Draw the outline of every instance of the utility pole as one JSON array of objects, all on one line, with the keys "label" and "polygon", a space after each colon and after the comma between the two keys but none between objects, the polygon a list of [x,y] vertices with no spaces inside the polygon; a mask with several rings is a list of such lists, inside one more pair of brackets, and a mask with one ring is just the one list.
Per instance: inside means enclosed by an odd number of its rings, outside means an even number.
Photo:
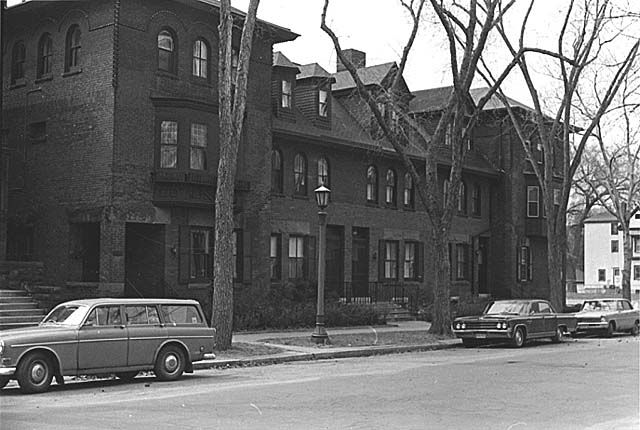
[{"label": "utility pole", "polygon": [[6,260],[7,254],[8,208],[9,157],[4,127],[4,105],[3,101],[4,93],[4,34],[4,16],[6,4],[6,0],[0,0],[0,261]]}]

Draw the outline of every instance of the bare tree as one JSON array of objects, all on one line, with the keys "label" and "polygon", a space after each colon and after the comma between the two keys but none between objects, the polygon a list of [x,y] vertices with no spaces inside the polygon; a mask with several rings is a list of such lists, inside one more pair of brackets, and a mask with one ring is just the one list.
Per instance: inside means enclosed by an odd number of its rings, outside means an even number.
[{"label": "bare tree", "polygon": [[[483,109],[516,62],[509,65],[482,99],[474,103],[469,92],[490,33],[501,20],[503,15],[514,2],[510,1],[501,9],[501,0],[469,0],[467,8],[456,2],[446,2],[442,0],[400,0],[401,4],[411,18],[411,29],[393,80],[388,88],[369,88],[363,82],[353,64],[343,55],[339,39],[327,24],[327,12],[330,0],[325,0],[320,28],[331,38],[338,57],[356,83],[357,91],[370,110],[384,137],[391,145],[412,177],[420,201],[427,214],[425,229],[431,237],[435,256],[435,266],[433,294],[434,313],[430,332],[438,334],[450,334],[450,267],[448,246],[452,220],[460,186],[463,163],[468,141]],[[446,36],[451,68],[453,87],[434,129],[408,113],[403,99],[402,76],[419,28],[426,23],[424,17],[425,7],[429,4]],[[437,148],[444,145],[445,140],[450,143],[450,167],[448,175],[449,185],[444,196],[438,184]],[[403,123],[402,132],[398,132],[381,110],[381,105],[394,110]],[[413,160],[410,150],[419,151],[420,163]],[[424,162],[424,175],[418,172]]]},{"label": "bare tree", "polygon": [[212,324],[217,330],[217,347],[224,350],[231,346],[233,317],[233,229],[234,225],[233,206],[238,149],[241,137],[247,96],[247,82],[253,37],[259,0],[251,0],[244,20],[236,69],[234,70],[232,41],[234,25],[234,18],[231,12],[230,0],[220,0],[218,89],[219,93],[220,152],[217,176],[215,203],[215,232],[213,277]]},{"label": "bare tree", "polygon": [[[623,254],[622,289],[623,297],[631,299],[631,282],[632,244],[630,226],[631,218],[640,208],[640,67],[625,78],[617,101],[597,125],[594,134],[602,161],[601,174],[597,183],[593,187],[595,191],[599,188],[605,189],[598,196],[601,203],[617,220],[619,230],[623,231]],[[587,112],[588,106],[583,106]]]},{"label": "bare tree", "polygon": [[[600,120],[608,109],[635,60],[639,45],[637,33],[624,58],[616,63],[610,77],[603,78],[607,83],[600,95],[592,117],[579,127],[575,126],[575,112],[574,107],[580,85],[584,82],[588,69],[602,66],[598,61],[619,32],[611,27],[619,18],[619,11],[614,10],[609,0],[582,0],[580,7],[576,6],[577,0],[571,0],[564,16],[563,24],[556,39],[557,48],[553,50],[525,48],[525,40],[527,25],[536,0],[531,0],[520,30],[518,42],[514,44],[507,35],[504,25],[498,26],[500,35],[512,57],[516,59],[525,84],[533,102],[533,113],[527,118],[517,117],[504,95],[500,91],[499,96],[505,104],[517,134],[530,160],[534,160],[530,145],[531,136],[527,132],[527,126],[534,125],[536,142],[543,148],[544,158],[542,166],[532,161],[532,166],[542,191],[543,208],[546,214],[546,229],[548,257],[548,280],[550,288],[550,300],[556,308],[562,309],[565,303],[564,269],[566,244],[566,216],[572,181],[577,170],[586,144],[593,134]],[[532,55],[542,55],[545,59],[554,59],[557,70],[559,97],[551,115],[546,112],[541,91],[534,81],[534,70],[539,63],[529,61]],[[483,72],[490,83],[496,81],[488,69]],[[627,15],[627,19],[638,19]],[[573,144],[577,135],[577,144]]]}]

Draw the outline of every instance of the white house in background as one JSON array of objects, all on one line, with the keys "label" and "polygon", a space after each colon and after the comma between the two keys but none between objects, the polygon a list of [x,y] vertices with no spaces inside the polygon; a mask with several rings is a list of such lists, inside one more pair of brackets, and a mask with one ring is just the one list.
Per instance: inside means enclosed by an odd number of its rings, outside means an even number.
[{"label": "white house in background", "polygon": [[[622,283],[623,253],[623,231],[618,231],[618,223],[615,217],[608,213],[599,213],[591,216],[584,222],[584,289],[620,288]],[[631,294],[640,294],[640,211],[636,211],[631,220],[632,257],[631,274]]]}]

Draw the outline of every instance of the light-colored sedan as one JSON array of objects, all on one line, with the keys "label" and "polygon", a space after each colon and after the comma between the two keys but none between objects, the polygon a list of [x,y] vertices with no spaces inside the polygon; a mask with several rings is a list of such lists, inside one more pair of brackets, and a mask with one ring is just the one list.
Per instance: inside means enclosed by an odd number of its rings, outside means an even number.
[{"label": "light-colored sedan", "polygon": [[213,357],[215,329],[208,327],[199,303],[194,300],[164,299],[108,299],[104,298],[66,302],[55,307],[37,326],[10,330],[0,331],[0,389],[4,387],[10,379],[16,379],[23,391],[32,393],[46,391],[55,377],[58,384],[64,383],[64,376],[100,374],[113,374],[122,379],[131,380],[141,371],[153,370],[157,378],[164,380],[178,379],[183,373],[193,371],[192,362]]},{"label": "light-colored sedan", "polygon": [[629,332],[636,337],[639,333],[640,313],[627,299],[606,298],[608,299],[593,299],[584,301],[580,310],[576,315],[578,320],[577,329],[578,332],[594,332],[605,333],[609,336],[616,332]]}]

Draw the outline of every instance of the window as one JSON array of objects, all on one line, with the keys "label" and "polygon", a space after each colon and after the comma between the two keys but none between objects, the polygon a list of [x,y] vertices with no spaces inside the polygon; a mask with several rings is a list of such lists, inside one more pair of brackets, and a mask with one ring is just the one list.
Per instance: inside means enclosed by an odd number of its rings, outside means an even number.
[{"label": "window", "polygon": [[481,216],[482,206],[481,189],[481,185],[475,184],[472,191],[471,206],[471,211],[473,216]]},{"label": "window", "polygon": [[387,280],[398,280],[398,253],[399,245],[397,241],[384,241],[383,252],[384,250],[384,258],[382,259],[383,267],[383,278]]},{"label": "window", "polygon": [[378,199],[378,179],[377,170],[375,166],[372,165],[367,168],[366,198],[368,203],[377,203]]},{"label": "window", "polygon": [[178,123],[174,121],[161,121],[160,142],[161,146],[160,151],[160,168],[177,168],[178,128]]},{"label": "window", "polygon": [[136,305],[138,306],[125,306],[125,312],[127,317],[127,321],[129,325],[140,325],[159,324],[160,320],[159,319],[157,308],[154,306]]},{"label": "window", "polygon": [[80,29],[78,25],[74,25],[69,28],[66,38],[65,51],[65,72],[73,70],[79,67],[80,62],[81,38],[81,34]]},{"label": "window", "polygon": [[234,230],[232,238],[233,267],[234,281],[242,281],[243,277],[243,237],[242,230]]},{"label": "window", "polygon": [[456,280],[465,280],[469,279],[469,244],[456,244]]},{"label": "window", "polygon": [[451,128],[451,126],[447,126],[445,133],[445,144],[446,146],[450,146],[452,145],[453,135]]},{"label": "window", "polygon": [[190,168],[196,170],[206,170],[207,166],[206,154],[207,142],[207,125],[203,124],[193,123],[191,125],[190,150]]},{"label": "window", "polygon": [[281,106],[283,108],[292,108],[292,85],[291,81],[287,80],[282,80],[281,85],[282,85],[281,90],[282,91]]},{"label": "window", "polygon": [[386,204],[390,206],[396,206],[396,177],[395,173],[392,169],[388,169],[386,175],[385,199]]},{"label": "window", "polygon": [[325,90],[319,90],[318,95],[318,113],[320,117],[327,117],[328,115],[328,92]]},{"label": "window", "polygon": [[13,85],[17,81],[24,78],[24,66],[26,59],[26,51],[24,43],[21,41],[19,41],[14,44],[12,51],[11,62],[11,82]]},{"label": "window", "polygon": [[281,242],[281,235],[277,234],[272,234],[270,238],[270,256],[271,276],[271,280],[279,280],[282,278],[281,273],[281,259],[282,255]]},{"label": "window", "polygon": [[533,272],[532,268],[533,266],[532,255],[528,246],[520,246],[518,253],[518,280],[522,281],[533,280]]},{"label": "window", "polygon": [[613,267],[613,274],[614,278],[620,276],[620,268],[618,267]]},{"label": "window", "polygon": [[640,253],[640,236],[636,235],[632,235],[634,236],[631,236],[632,247],[632,251],[634,254],[639,253]]},{"label": "window", "polygon": [[207,42],[202,39],[195,40],[193,47],[192,70],[192,75],[200,78],[207,79],[208,77],[208,68],[209,48]]},{"label": "window", "polygon": [[289,236],[289,271],[288,275],[289,279],[305,279],[305,240],[304,236]]},{"label": "window", "polygon": [[164,323],[175,325],[190,324],[202,324],[203,322],[200,314],[195,306],[189,305],[162,305],[161,310]]},{"label": "window", "polygon": [[157,37],[158,57],[158,69],[166,72],[175,73],[175,59],[176,55],[175,50],[175,39],[171,31],[165,29],[160,32]]},{"label": "window", "polygon": [[328,162],[326,158],[323,157],[318,160],[317,167],[318,172],[317,183],[318,186],[324,185],[325,187],[330,188],[330,184],[329,167]]},{"label": "window", "polygon": [[120,313],[120,306],[99,306],[94,309],[89,315],[86,320],[84,326],[105,326],[122,325],[122,319]]},{"label": "window", "polygon": [[552,313],[552,310],[548,303],[542,302],[538,302],[539,312],[540,313]]},{"label": "window", "polygon": [[37,78],[46,76],[51,74],[52,70],[52,57],[53,53],[52,48],[52,39],[50,33],[46,33],[42,35],[38,44]]},{"label": "window", "polygon": [[190,279],[207,279],[212,277],[212,257],[213,253],[212,244],[210,240],[211,236],[211,232],[209,229],[201,228],[191,228],[191,244]]},{"label": "window", "polygon": [[606,270],[604,269],[598,269],[598,281],[601,282],[605,282],[606,280]]},{"label": "window", "polygon": [[408,241],[404,243],[404,268],[403,274],[405,280],[418,280],[422,278],[422,255],[423,253],[422,244],[418,242]]},{"label": "window", "polygon": [[559,206],[560,204],[560,202],[561,194],[559,189],[553,189],[553,203],[555,206]]},{"label": "window", "polygon": [[415,197],[413,184],[413,180],[410,173],[407,172],[404,176],[404,184],[403,203],[406,208],[414,208],[414,199]]},{"label": "window", "polygon": [[611,235],[618,235],[618,224],[617,222],[613,222],[610,224],[611,230]]},{"label": "window", "polygon": [[462,214],[466,214],[467,212],[467,198],[466,187],[465,183],[461,180],[458,192],[457,207],[458,213]]},{"label": "window", "polygon": [[28,131],[28,136],[32,143],[41,143],[47,141],[47,124],[45,120],[40,122],[34,122],[29,124]]},{"label": "window", "polygon": [[539,217],[539,186],[527,186],[527,217],[534,218]]},{"label": "window", "polygon": [[307,164],[306,159],[304,155],[299,153],[295,156],[294,161],[294,195],[307,196],[307,185],[306,181],[307,171]]},{"label": "window", "polygon": [[272,192],[279,193],[283,193],[283,170],[282,155],[280,151],[276,149],[272,150],[271,167],[271,186]]},{"label": "window", "polygon": [[636,280],[640,280],[640,265],[634,265],[633,268],[633,279]]},{"label": "window", "polygon": [[617,240],[611,240],[611,252],[614,253],[618,253],[619,251],[619,241]]}]

